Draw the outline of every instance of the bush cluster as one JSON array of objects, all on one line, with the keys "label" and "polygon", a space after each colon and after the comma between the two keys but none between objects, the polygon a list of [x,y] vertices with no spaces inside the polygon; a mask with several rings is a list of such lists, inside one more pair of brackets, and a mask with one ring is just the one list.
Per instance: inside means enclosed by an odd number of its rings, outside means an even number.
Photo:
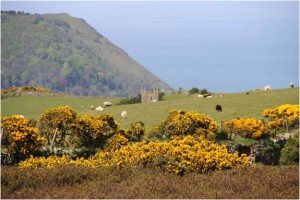
[{"label": "bush cluster", "polygon": [[290,138],[286,143],[283,149],[281,149],[281,154],[280,161],[279,159],[280,164],[287,165],[298,165],[299,163],[299,136],[294,137],[296,138]]},{"label": "bush cluster", "polygon": [[80,159],[72,160],[67,156],[60,157],[52,156],[47,158],[41,157],[36,158],[32,157],[19,163],[19,168],[30,168],[46,167],[50,168],[57,165],[81,165],[94,168],[98,168],[106,166],[115,167],[120,167],[127,166],[131,167],[144,166],[158,167],[162,170],[181,175],[186,172],[190,172],[207,173],[213,171],[217,171],[245,166],[249,164],[248,159],[244,153],[240,158],[237,153],[232,154],[228,153],[226,146],[215,143],[200,137],[187,136],[182,138],[178,137],[173,138],[170,142],[166,142],[154,141],[147,143],[143,141],[123,146],[118,151],[100,151],[88,159],[78,158]]},{"label": "bush cluster", "polygon": [[119,124],[116,123],[112,115],[107,115],[105,114],[97,116],[94,116],[90,114],[86,114],[82,116],[77,118],[77,120],[76,124],[72,127],[73,131],[71,135],[71,139],[73,143],[74,144],[78,147],[82,147],[83,146],[89,148],[103,148],[105,144],[106,141],[114,135],[120,132]]},{"label": "bush cluster", "polygon": [[263,120],[257,120],[253,118],[237,118],[239,119],[234,119],[223,122],[222,125],[224,133],[229,134],[229,135],[233,133],[236,135],[238,135],[247,138],[257,139],[261,138],[265,131],[265,127],[263,122],[261,121]]},{"label": "bush cluster", "polygon": [[46,139],[39,136],[39,130],[35,127],[32,126],[32,122],[19,115],[14,115],[10,117],[2,117],[1,128],[3,135],[1,141],[1,145],[7,146],[8,153],[10,154],[14,162],[16,162],[27,158],[31,155],[35,155],[39,151],[41,146],[42,146]]},{"label": "bush cluster", "polygon": [[135,97],[129,98],[127,98],[121,99],[117,104],[117,105],[121,105],[134,104],[141,103],[141,96],[140,94]]},{"label": "bush cluster", "polygon": [[[48,144],[52,143],[53,134],[58,135],[54,141],[54,146],[62,146],[66,141],[66,135],[69,135],[68,140],[73,147],[78,147],[83,149],[73,153],[79,156],[65,156],[60,158],[55,156],[45,157],[37,157],[31,156],[29,159],[19,163],[20,168],[33,167],[50,167],[63,164],[72,165],[81,165],[95,168],[107,166],[117,167],[130,166],[128,167],[145,166],[151,166],[158,167],[163,170],[177,174],[182,174],[186,172],[192,172],[207,173],[211,171],[217,171],[247,165],[248,161],[244,154],[240,157],[236,154],[229,154],[225,146],[222,146],[216,143],[218,124],[214,120],[207,116],[193,111],[175,110],[170,111],[167,118],[146,133],[144,122],[136,122],[131,124],[126,130],[122,130],[119,125],[114,119],[112,115],[103,114],[98,116],[87,114],[80,116],[76,111],[69,107],[60,106],[53,109],[47,110],[40,116],[39,126],[40,132],[37,128],[32,127],[33,123],[21,117],[15,116],[8,118],[2,118],[1,127],[6,134],[1,143],[10,147],[12,155],[20,156],[19,160],[27,158],[36,153],[47,138]],[[265,127],[263,121],[250,118],[238,118],[222,123],[223,129],[226,134],[234,133],[243,137],[257,139],[262,137],[265,133]],[[281,162],[283,164],[287,163],[296,162],[295,156],[289,157],[291,152],[299,155],[299,151],[291,151],[295,147],[294,143],[288,142],[285,150],[284,148],[281,153],[285,155]],[[39,132],[44,137],[39,137]]]},{"label": "bush cluster", "polygon": [[14,88],[10,88],[6,90],[1,90],[1,94],[13,93],[20,92],[18,93],[27,92],[39,92],[52,93],[52,91],[45,88],[43,88],[32,86],[22,86],[24,87]]},{"label": "bush cluster", "polygon": [[284,104],[273,109],[265,109],[263,112],[263,117],[267,118],[268,122],[266,126],[268,130],[271,134],[275,135],[277,131],[285,128],[286,126],[286,122],[287,122],[289,127],[298,128],[299,126],[299,105]]},{"label": "bush cluster", "polygon": [[45,137],[48,141],[48,145],[50,145],[52,140],[54,136],[55,133],[56,135],[54,142],[55,145],[59,146],[64,144],[66,135],[70,132],[73,126],[75,126],[78,115],[76,111],[70,107],[66,106],[59,106],[55,108],[47,110],[43,113],[41,115],[39,121],[39,128],[41,132],[41,135]]},{"label": "bush cluster", "polygon": [[164,120],[158,125],[153,128],[148,135],[148,137],[160,139],[169,139],[173,136],[178,136],[193,135],[202,136],[208,139],[213,140],[216,138],[216,134],[218,126],[217,122],[205,115],[193,111],[175,110],[171,110],[169,114],[165,120]]}]

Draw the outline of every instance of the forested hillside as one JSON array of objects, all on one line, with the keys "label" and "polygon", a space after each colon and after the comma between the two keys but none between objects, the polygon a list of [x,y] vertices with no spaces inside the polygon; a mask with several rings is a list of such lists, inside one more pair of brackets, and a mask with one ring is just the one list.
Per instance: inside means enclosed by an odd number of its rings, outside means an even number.
[{"label": "forested hillside", "polygon": [[2,89],[29,85],[47,88],[55,92],[59,92],[85,96],[89,95],[94,96],[102,95],[107,96],[136,96],[139,92],[141,86],[149,88],[157,86],[162,89],[170,89],[170,87],[153,74],[133,60],[127,53],[113,44],[84,21],[84,20],[72,17],[67,14],[50,14],[42,15],[11,11],[7,12],[1,12],[1,40],[2,44],[1,51],[1,77]]}]

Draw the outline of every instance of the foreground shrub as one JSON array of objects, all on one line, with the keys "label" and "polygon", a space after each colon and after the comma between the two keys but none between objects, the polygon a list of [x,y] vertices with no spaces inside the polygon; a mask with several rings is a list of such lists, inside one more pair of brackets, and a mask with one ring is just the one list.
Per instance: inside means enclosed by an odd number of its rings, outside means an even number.
[{"label": "foreground shrub", "polygon": [[182,136],[191,135],[202,136],[208,139],[213,140],[216,138],[216,134],[218,125],[214,120],[207,116],[193,111],[173,110],[169,112],[169,116],[157,126],[153,128],[147,136],[151,138],[164,139],[169,139],[173,136]]},{"label": "foreground shrub", "polygon": [[122,134],[118,133],[118,134],[113,135],[110,139],[109,138],[104,146],[105,151],[114,151],[119,149],[123,146],[127,145],[129,143],[129,139],[128,139],[124,136]]},{"label": "foreground shrub", "polygon": [[294,128],[298,128],[299,126],[299,105],[284,104],[273,109],[265,109],[263,112],[263,116],[267,118],[268,118],[269,122],[267,124],[267,129],[274,135],[275,135],[277,131],[285,128],[286,126],[286,121],[287,119],[288,126]]},{"label": "foreground shrub", "polygon": [[125,136],[131,141],[137,142],[135,141],[141,141],[142,138],[145,133],[146,128],[145,127],[144,123],[141,121],[137,122],[135,122],[130,124],[129,129],[128,127],[125,133]]},{"label": "foreground shrub", "polygon": [[50,145],[52,139],[55,133],[56,133],[56,137],[54,143],[55,145],[60,146],[65,142],[65,138],[68,132],[69,132],[69,134],[72,129],[72,128],[76,122],[78,114],[75,110],[67,106],[59,106],[55,108],[47,110],[43,113],[41,114],[39,124],[39,128],[42,135],[43,136],[45,136],[48,142],[48,145]]},{"label": "foreground shrub", "polygon": [[26,119],[22,116],[18,115],[14,115],[10,117],[5,117],[1,118],[2,123],[1,124],[1,128],[3,136],[1,141],[1,145],[7,146],[8,152],[15,162],[27,158],[31,155],[37,153],[45,141],[45,137],[39,137],[39,132],[37,128],[32,126],[31,121]]},{"label": "foreground shrub", "polygon": [[265,127],[262,121],[263,120],[257,120],[253,118],[237,118],[239,119],[234,119],[226,121],[222,123],[223,131],[229,135],[231,135],[233,132],[236,136],[237,135],[247,138],[258,139],[262,137],[264,133],[265,129]]},{"label": "foreground shrub", "polygon": [[278,165],[279,163],[280,156],[280,152],[283,146],[283,145],[280,141],[280,143],[273,142],[272,140],[265,140],[264,143],[264,147],[256,152],[255,155],[255,161],[261,163],[265,165]]},{"label": "foreground shrub", "polygon": [[112,116],[113,115],[107,115],[105,114],[97,116],[94,116],[90,114],[86,114],[78,118],[77,124],[73,126],[73,133],[71,137],[72,142],[76,145],[80,147],[95,148],[103,148],[107,140],[113,136],[115,134],[119,133],[120,131],[119,124],[117,124]]},{"label": "foreground shrub", "polygon": [[297,135],[296,137],[288,139],[284,147],[281,151],[280,164],[285,165],[298,165],[299,163],[299,138]]},{"label": "foreground shrub", "polygon": [[51,167],[59,165],[81,165],[94,168],[107,167],[121,167],[125,166],[134,167],[140,166],[151,167],[157,167],[162,170],[181,175],[187,172],[209,173],[209,172],[229,169],[248,165],[249,161],[244,153],[240,158],[237,152],[233,154],[229,154],[225,145],[220,145],[200,137],[187,136],[183,138],[176,137],[169,142],[154,141],[147,143],[144,141],[126,145],[117,150],[112,152],[106,151],[100,151],[88,159],[81,158],[76,160],[70,160],[68,156],[60,158],[53,156],[46,158],[32,158],[19,163],[19,168],[26,168]]}]

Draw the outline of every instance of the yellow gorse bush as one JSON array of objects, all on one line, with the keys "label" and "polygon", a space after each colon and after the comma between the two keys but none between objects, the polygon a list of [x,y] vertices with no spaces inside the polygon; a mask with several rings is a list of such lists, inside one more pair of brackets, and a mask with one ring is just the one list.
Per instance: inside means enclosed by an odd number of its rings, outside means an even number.
[{"label": "yellow gorse bush", "polygon": [[30,157],[28,156],[37,152],[45,141],[45,137],[39,137],[39,132],[37,128],[31,126],[30,121],[19,115],[14,115],[10,117],[5,117],[1,118],[2,122],[1,125],[1,129],[3,132],[3,137],[0,144],[7,146],[10,153],[14,159],[19,160]]},{"label": "yellow gorse bush", "polygon": [[71,137],[71,139],[75,144],[79,146],[92,147],[99,147],[103,148],[104,145],[107,139],[120,132],[120,128],[118,123],[116,123],[112,115],[107,115],[105,114],[97,116],[94,116],[90,114],[86,114],[80,117],[79,116],[77,123],[73,127],[73,133]]},{"label": "yellow gorse bush", "polygon": [[18,92],[40,92],[49,93],[53,93],[52,91],[45,88],[43,88],[32,86],[22,86],[24,87],[14,88],[10,88],[6,90],[1,90],[1,94],[11,93]]},{"label": "yellow gorse bush", "polygon": [[55,108],[47,110],[43,113],[41,114],[39,122],[39,128],[42,135],[46,137],[49,145],[56,131],[56,137],[55,144],[61,145],[65,142],[65,138],[68,131],[71,131],[72,127],[75,125],[78,115],[76,111],[70,107],[68,106],[59,106]]},{"label": "yellow gorse bush", "polygon": [[112,137],[107,140],[104,146],[104,149],[107,151],[114,151],[121,148],[123,146],[127,145],[129,143],[129,139],[128,139],[124,136],[123,135],[118,133],[118,134],[113,135]]},{"label": "yellow gorse bush", "polygon": [[93,156],[87,159],[82,158],[75,160],[71,160],[66,156],[60,158],[53,156],[46,158],[32,158],[19,163],[19,168],[25,168],[29,167],[33,168],[42,167],[51,167],[64,164],[79,165],[95,168],[107,166],[121,167],[126,166],[134,167],[139,166],[146,166],[159,167],[172,173],[179,174],[194,171],[200,173],[207,173],[213,171],[218,171],[238,167],[242,167],[249,164],[248,158],[243,154],[240,158],[237,152],[233,154],[229,154],[226,147],[205,139],[202,137],[187,136],[185,137],[175,137],[169,142],[154,141],[147,143],[143,141],[123,146],[119,149],[111,152],[109,151],[100,151]]},{"label": "yellow gorse bush", "polygon": [[149,135],[151,137],[156,137],[159,139],[169,138],[173,136],[178,136],[193,135],[202,136],[208,139],[213,140],[215,139],[218,126],[217,122],[211,118],[205,115],[193,111],[173,110],[169,112],[169,116],[163,121],[159,125],[155,126]]},{"label": "yellow gorse bush", "polygon": [[284,128],[286,126],[286,122],[285,119],[287,119],[288,125],[290,127],[298,128],[299,126],[299,105],[284,104],[273,109],[265,109],[263,112],[263,117],[265,117],[269,119],[269,122],[267,123],[267,127],[272,133],[276,133],[276,130]]},{"label": "yellow gorse bush", "polygon": [[257,120],[253,118],[239,118],[237,119],[233,119],[226,121],[222,123],[223,131],[228,134],[233,133],[240,136],[248,138],[259,139],[264,133],[266,129],[262,120]]},{"label": "yellow gorse bush", "polygon": [[146,129],[144,123],[140,121],[138,122],[131,123],[130,128],[129,126],[125,132],[125,136],[131,141],[140,141],[142,137],[145,133]]}]

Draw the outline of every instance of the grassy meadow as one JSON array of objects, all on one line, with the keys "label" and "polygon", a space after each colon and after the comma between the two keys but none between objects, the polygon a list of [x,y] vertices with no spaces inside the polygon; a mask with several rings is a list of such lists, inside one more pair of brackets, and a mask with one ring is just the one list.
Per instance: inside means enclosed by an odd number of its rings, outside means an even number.
[{"label": "grassy meadow", "polygon": [[[76,97],[36,96],[29,96],[11,97],[6,99],[2,99],[1,104],[1,108],[2,116],[10,116],[14,114],[22,114],[28,119],[32,118],[37,119],[45,110],[53,108],[60,105],[65,106],[70,106],[80,114],[91,113],[89,114],[97,115],[103,113],[108,114],[112,114],[118,123],[124,128],[128,127],[132,122],[143,121],[147,127],[157,124],[164,119],[165,119],[171,109],[191,110],[208,115],[217,121],[230,119],[240,117],[253,117],[257,119],[261,119],[263,110],[267,108],[273,108],[283,104],[299,104],[299,88],[292,89],[282,89],[267,91],[251,91],[247,96],[246,92],[230,94],[223,93],[221,98],[219,94],[213,94],[211,99],[198,98],[197,95],[174,94],[164,96],[164,101],[153,103],[144,103],[127,105],[113,106],[109,108],[105,108],[104,111],[96,111],[90,109],[91,105],[103,107],[103,101],[109,101],[115,104],[121,99],[116,98],[90,98],[84,97],[80,98]],[[122,119],[120,113],[125,110],[128,112],[128,119]],[[223,112],[216,112],[215,108],[216,104],[220,104],[223,108]]]}]

